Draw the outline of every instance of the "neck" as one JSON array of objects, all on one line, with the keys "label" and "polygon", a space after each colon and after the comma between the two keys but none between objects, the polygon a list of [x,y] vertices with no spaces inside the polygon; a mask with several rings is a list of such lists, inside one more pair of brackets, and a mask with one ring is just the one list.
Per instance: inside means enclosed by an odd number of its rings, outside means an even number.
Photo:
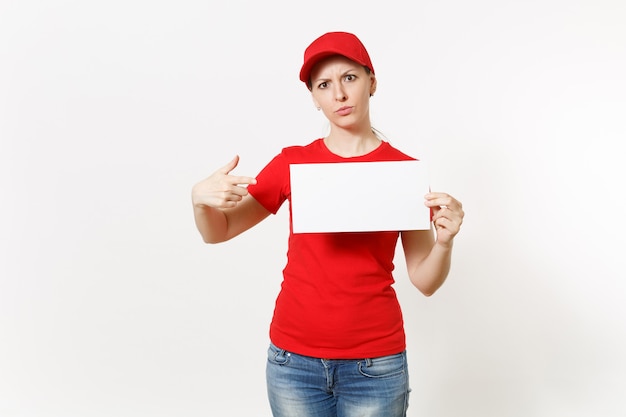
[{"label": "neck", "polygon": [[372,131],[370,128],[366,131],[356,134],[353,132],[339,131],[332,131],[328,136],[324,138],[324,142],[327,148],[332,152],[343,157],[352,157],[364,155],[374,150],[380,145],[381,141]]}]

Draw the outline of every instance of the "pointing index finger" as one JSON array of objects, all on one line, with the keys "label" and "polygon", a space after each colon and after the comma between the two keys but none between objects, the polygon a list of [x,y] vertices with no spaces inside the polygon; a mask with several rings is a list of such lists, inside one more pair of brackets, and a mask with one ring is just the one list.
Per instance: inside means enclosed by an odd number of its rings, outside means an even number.
[{"label": "pointing index finger", "polygon": [[252,177],[244,176],[230,176],[230,181],[231,179],[232,184],[241,185],[246,185],[255,184],[257,183],[256,178]]}]

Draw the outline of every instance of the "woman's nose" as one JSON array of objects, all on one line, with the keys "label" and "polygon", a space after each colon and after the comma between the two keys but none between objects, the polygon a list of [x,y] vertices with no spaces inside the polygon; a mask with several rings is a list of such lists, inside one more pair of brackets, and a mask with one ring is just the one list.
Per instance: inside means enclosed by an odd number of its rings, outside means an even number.
[{"label": "woman's nose", "polygon": [[345,91],[341,85],[340,83],[336,88],[335,95],[337,101],[345,101],[347,97]]}]

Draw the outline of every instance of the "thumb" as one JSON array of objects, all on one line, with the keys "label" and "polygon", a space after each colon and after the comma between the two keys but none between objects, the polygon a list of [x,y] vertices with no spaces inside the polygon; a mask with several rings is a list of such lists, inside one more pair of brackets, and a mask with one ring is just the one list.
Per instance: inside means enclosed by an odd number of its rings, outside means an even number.
[{"label": "thumb", "polygon": [[239,160],[239,155],[235,155],[235,157],[229,162],[221,168],[219,170],[220,173],[226,174],[230,173],[238,164]]}]

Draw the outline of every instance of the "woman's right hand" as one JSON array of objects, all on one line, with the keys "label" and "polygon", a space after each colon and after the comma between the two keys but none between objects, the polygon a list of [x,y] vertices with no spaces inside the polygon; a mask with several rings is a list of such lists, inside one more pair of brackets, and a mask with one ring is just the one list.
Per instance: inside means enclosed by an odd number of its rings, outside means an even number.
[{"label": "woman's right hand", "polygon": [[238,164],[239,160],[239,156],[235,156],[230,162],[216,171],[205,179],[193,186],[192,191],[192,201],[194,206],[198,207],[203,206],[207,206],[221,209],[234,207],[248,194],[247,185],[252,184],[256,184],[256,179],[252,177],[230,175],[230,173]]}]

